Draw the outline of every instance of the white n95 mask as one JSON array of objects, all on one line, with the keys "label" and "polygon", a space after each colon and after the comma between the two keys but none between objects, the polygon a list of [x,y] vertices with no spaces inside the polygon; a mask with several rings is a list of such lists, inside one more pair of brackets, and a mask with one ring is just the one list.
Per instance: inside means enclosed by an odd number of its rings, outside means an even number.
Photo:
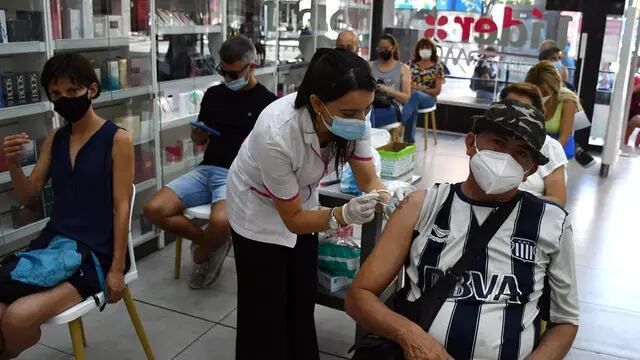
[{"label": "white n95 mask", "polygon": [[486,194],[500,194],[517,188],[523,181],[525,171],[521,165],[509,154],[488,150],[479,150],[475,144],[476,150],[476,154],[470,159],[470,167],[475,179],[478,184]]}]

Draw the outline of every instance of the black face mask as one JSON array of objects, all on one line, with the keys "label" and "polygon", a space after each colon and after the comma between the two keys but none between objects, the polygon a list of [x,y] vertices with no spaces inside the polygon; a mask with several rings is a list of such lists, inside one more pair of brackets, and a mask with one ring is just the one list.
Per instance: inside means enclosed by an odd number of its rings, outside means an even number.
[{"label": "black face mask", "polygon": [[72,98],[66,97],[62,97],[55,101],[53,101],[54,106],[54,110],[63,117],[66,121],[70,123],[74,123],[81,119],[86,113],[91,105],[91,101],[86,93],[78,97]]},{"label": "black face mask", "polygon": [[382,60],[387,61],[391,59],[392,55],[390,51],[381,51],[380,53],[379,51],[379,56],[380,56]]}]

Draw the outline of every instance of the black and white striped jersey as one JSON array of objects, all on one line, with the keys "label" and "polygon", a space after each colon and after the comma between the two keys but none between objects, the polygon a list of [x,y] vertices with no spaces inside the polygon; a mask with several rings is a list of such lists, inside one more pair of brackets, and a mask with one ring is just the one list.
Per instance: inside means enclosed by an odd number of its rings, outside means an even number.
[{"label": "black and white striped jersey", "polygon": [[[579,324],[579,311],[570,220],[567,214],[561,207],[521,191],[518,204],[491,240],[484,254],[477,259],[468,270],[463,279],[452,291],[434,321],[429,333],[439,341],[456,360],[477,359],[524,359],[532,352],[539,340],[539,312],[538,301],[543,291],[545,274],[548,275],[551,293],[550,318],[553,323]],[[467,243],[470,230],[481,225],[498,204],[474,202],[462,193],[460,184],[444,184],[428,189],[416,229],[420,234],[413,242],[410,252],[410,261],[406,270],[410,288],[406,300],[414,301],[430,288],[436,280],[460,258]]]}]

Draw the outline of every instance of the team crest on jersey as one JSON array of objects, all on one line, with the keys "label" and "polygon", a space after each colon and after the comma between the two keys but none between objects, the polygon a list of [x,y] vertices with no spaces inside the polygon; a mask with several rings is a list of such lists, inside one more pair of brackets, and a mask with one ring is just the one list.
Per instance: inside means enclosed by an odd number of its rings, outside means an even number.
[{"label": "team crest on jersey", "polygon": [[512,256],[523,261],[532,263],[535,262],[536,243],[534,241],[522,238],[514,237],[512,239],[511,248]]},{"label": "team crest on jersey", "polygon": [[450,230],[446,230],[439,228],[435,223],[432,227],[430,235],[429,234],[428,239],[437,242],[442,243],[446,243],[450,233]]}]

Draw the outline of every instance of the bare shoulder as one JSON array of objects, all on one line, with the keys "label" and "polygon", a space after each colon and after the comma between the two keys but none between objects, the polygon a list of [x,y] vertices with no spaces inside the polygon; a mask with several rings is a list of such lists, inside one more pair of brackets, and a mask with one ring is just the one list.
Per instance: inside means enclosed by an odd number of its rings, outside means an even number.
[{"label": "bare shoulder", "polygon": [[114,137],[114,145],[117,146],[133,146],[133,141],[131,136],[126,130],[122,129],[118,129]]},{"label": "bare shoulder", "polygon": [[411,218],[411,215],[415,215],[417,216],[420,212],[427,193],[427,190],[418,190],[413,192],[403,199],[399,204],[397,208],[397,214],[403,217]]}]

